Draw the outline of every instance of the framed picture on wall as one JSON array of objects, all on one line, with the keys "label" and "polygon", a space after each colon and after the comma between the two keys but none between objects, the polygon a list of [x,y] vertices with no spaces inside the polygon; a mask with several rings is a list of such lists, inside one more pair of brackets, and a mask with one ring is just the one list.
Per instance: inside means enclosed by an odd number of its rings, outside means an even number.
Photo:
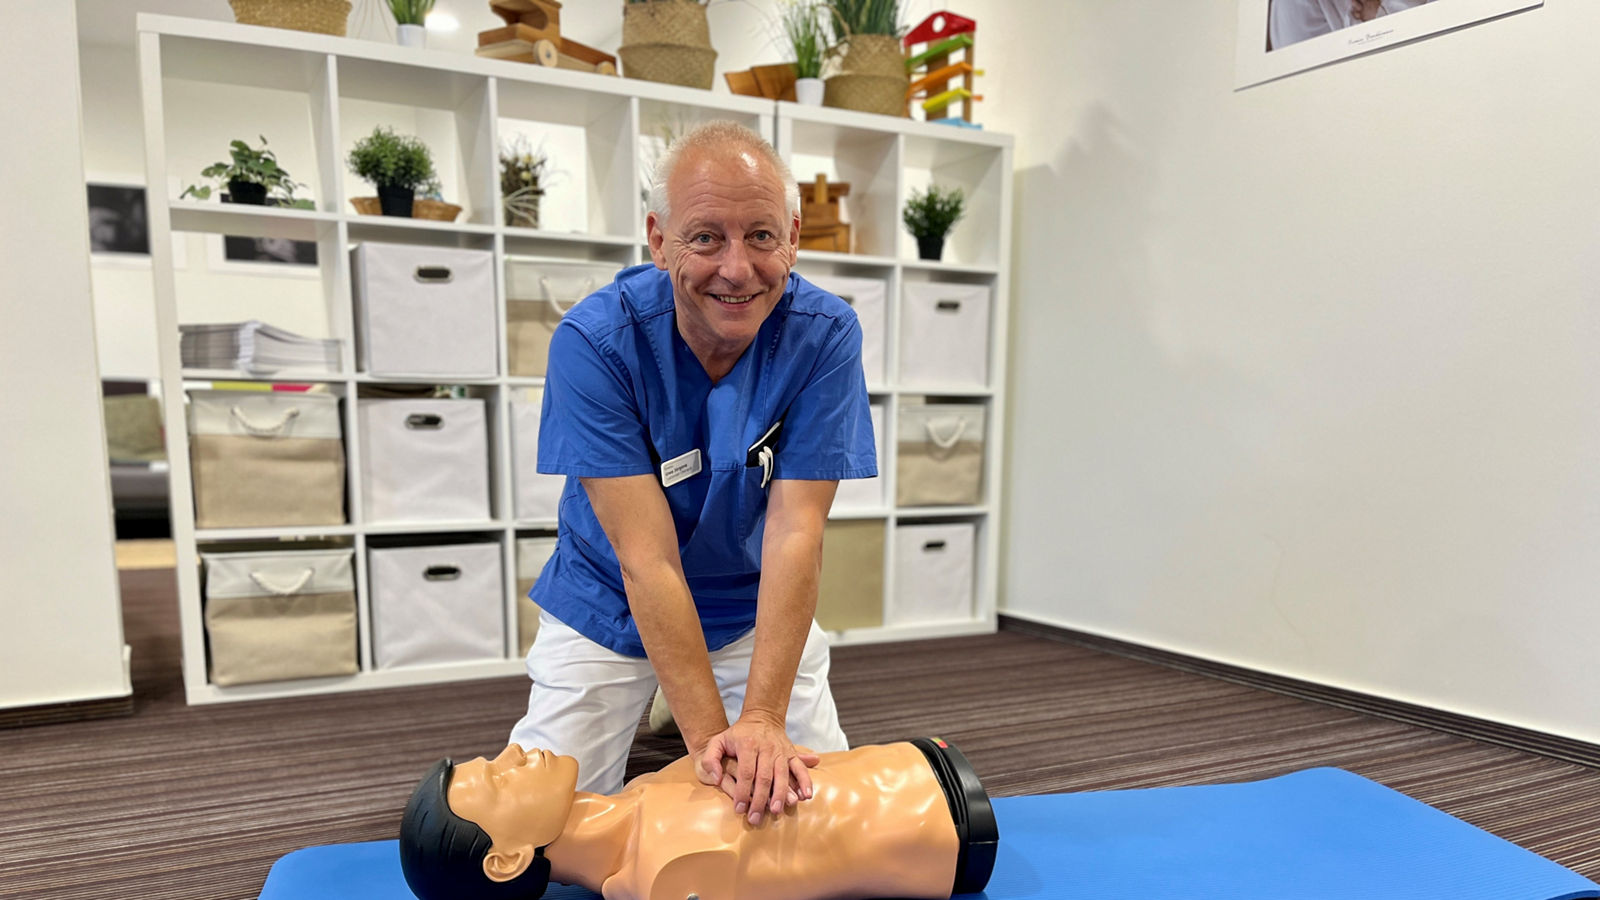
[{"label": "framed picture on wall", "polygon": [[1544,0],[1239,0],[1236,64],[1236,89],[1247,87],[1326,64],[1542,5]]},{"label": "framed picture on wall", "polygon": [[318,246],[316,242],[277,238],[207,234],[207,269],[223,273],[315,278],[320,277],[318,262]]},{"label": "framed picture on wall", "polygon": [[[146,189],[141,180],[125,177],[91,175],[86,182],[91,260],[91,264],[115,267],[148,268],[150,264],[150,240]],[[183,269],[186,262],[182,235],[175,235],[172,243],[174,268]]]}]

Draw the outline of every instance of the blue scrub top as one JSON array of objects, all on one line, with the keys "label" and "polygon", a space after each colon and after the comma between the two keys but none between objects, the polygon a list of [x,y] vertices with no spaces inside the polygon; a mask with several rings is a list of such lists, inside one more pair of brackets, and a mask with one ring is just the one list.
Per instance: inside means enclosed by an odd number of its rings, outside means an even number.
[{"label": "blue scrub top", "polygon": [[711,651],[727,645],[754,627],[767,492],[761,466],[747,467],[748,450],[782,419],[773,468],[773,479],[836,480],[877,476],[876,454],[861,358],[861,329],[851,306],[791,273],[787,290],[732,370],[715,385],[678,332],[669,273],[647,264],[623,270],[613,282],[569,310],[551,339],[537,455],[539,473],[568,475],[560,506],[558,547],[528,595],[538,606],[597,643],[630,657],[646,656],[627,603],[618,561],[578,478],[652,474],[661,483],[661,464],[698,449],[702,471],[663,489],[673,518],[684,572]]}]

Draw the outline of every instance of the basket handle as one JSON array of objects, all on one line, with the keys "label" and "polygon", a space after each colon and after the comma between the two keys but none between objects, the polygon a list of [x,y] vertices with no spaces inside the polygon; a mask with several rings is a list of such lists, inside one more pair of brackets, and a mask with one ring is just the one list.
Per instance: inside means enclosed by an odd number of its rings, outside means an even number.
[{"label": "basket handle", "polygon": [[251,421],[240,406],[236,404],[231,407],[231,415],[247,432],[257,436],[266,436],[279,433],[301,414],[298,407],[291,407],[285,410],[279,420],[274,424],[267,425]]},{"label": "basket handle", "polygon": [[578,297],[563,307],[560,300],[556,297],[548,276],[540,276],[539,282],[545,298],[552,306],[560,316],[563,316],[584,297],[593,292],[596,286],[594,276],[585,276],[582,290]]},{"label": "basket handle", "polygon": [[301,591],[314,575],[314,569],[306,568],[292,585],[286,587],[274,584],[268,580],[266,575],[259,571],[250,571],[250,578],[259,587],[276,596],[285,597],[297,594]]},{"label": "basket handle", "polygon": [[925,424],[925,430],[930,440],[941,450],[949,450],[959,441],[966,428],[966,419],[960,416],[952,418],[955,427],[948,437],[943,437],[937,432],[934,420],[930,419]]}]

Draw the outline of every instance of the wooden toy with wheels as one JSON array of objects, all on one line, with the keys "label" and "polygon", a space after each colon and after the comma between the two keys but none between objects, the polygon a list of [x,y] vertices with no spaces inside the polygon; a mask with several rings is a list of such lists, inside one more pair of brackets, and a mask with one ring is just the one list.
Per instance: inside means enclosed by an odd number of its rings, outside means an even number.
[{"label": "wooden toy with wheels", "polygon": [[608,75],[617,75],[616,57],[594,48],[560,36],[560,11],[562,4],[556,0],[490,0],[490,9],[506,22],[506,26],[479,32],[477,55],[547,66],[595,72]]}]

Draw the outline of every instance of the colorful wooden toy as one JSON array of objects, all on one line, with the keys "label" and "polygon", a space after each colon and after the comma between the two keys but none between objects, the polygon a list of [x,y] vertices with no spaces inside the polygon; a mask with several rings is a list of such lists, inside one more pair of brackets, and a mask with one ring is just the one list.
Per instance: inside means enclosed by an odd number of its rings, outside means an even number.
[{"label": "colorful wooden toy", "polygon": [[[984,98],[973,92],[974,78],[984,73],[974,66],[975,21],[949,12],[937,12],[908,32],[903,41],[907,56],[907,68],[912,80],[907,93],[907,102],[922,98],[921,106],[926,120],[970,124],[973,120],[973,103]],[[951,115],[950,108],[959,99],[962,113],[959,117]],[[952,54],[960,52],[961,57],[952,61]]]}]

